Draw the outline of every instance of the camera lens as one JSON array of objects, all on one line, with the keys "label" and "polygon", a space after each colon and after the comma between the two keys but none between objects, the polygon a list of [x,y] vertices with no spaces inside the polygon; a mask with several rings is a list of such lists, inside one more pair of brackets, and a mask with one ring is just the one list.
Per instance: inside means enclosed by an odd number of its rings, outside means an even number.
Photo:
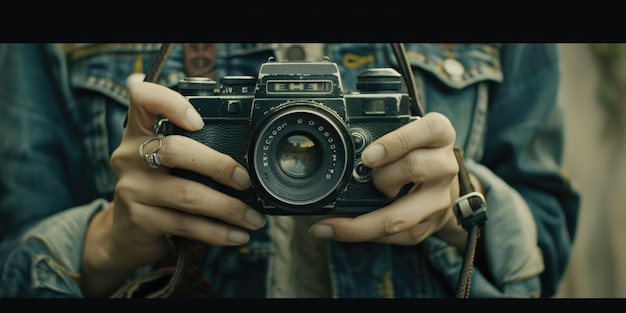
[{"label": "camera lens", "polygon": [[288,175],[297,179],[307,177],[319,167],[321,154],[320,147],[311,139],[305,135],[294,135],[284,137],[279,144],[279,167]]},{"label": "camera lens", "polygon": [[345,189],[346,185],[352,174],[354,162],[354,146],[350,132],[344,120],[336,113],[322,104],[299,100],[276,106],[264,114],[254,125],[247,155],[247,163],[254,189],[266,205],[275,207],[297,214],[304,214],[319,210],[334,203]]}]

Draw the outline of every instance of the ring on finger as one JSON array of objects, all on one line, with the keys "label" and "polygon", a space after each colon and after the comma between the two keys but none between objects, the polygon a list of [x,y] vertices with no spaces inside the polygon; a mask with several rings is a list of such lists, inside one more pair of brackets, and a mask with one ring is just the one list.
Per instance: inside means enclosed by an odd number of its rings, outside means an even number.
[{"label": "ring on finger", "polygon": [[[139,152],[140,156],[145,164],[153,168],[158,168],[161,164],[158,154],[159,151],[163,145],[163,136],[164,135],[160,134],[146,141],[140,145]],[[145,148],[149,143],[158,140],[159,144],[157,148],[150,153],[145,153]]]}]

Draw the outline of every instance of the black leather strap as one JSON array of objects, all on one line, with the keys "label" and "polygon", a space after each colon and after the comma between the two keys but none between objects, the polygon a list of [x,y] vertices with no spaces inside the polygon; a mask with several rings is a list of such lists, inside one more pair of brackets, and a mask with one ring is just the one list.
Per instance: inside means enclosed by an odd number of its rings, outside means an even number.
[{"label": "black leather strap", "polygon": [[178,237],[172,237],[177,247],[176,261],[175,265],[161,268],[145,276],[136,279],[126,284],[110,297],[113,298],[207,298],[211,297],[211,285],[209,281],[203,278],[202,271],[207,251],[207,246],[199,242],[184,238]]},{"label": "black leather strap", "polygon": [[[210,282],[203,278],[202,271],[207,251],[206,245],[190,239],[178,237],[171,237],[177,248],[177,252],[174,258],[175,263],[171,264],[172,257],[167,257],[161,262],[164,266],[148,275],[136,279],[123,286],[110,297],[115,298],[210,298],[211,290]],[[147,82],[156,82],[171,50],[173,44],[165,43],[161,47],[144,79]],[[125,127],[128,120],[124,120]]]},{"label": "black leather strap", "polygon": [[459,167],[458,177],[460,188],[460,198],[455,202],[454,211],[459,223],[464,229],[468,231],[468,236],[466,244],[465,255],[461,269],[457,285],[456,298],[468,298],[470,290],[471,278],[481,226],[487,221],[486,202],[482,194],[478,193],[475,189],[471,181],[470,175],[464,164],[464,156],[463,151],[459,148],[455,146],[454,151]]},{"label": "black leather strap", "polygon": [[[168,43],[163,43],[155,56],[154,60],[144,78],[144,82],[151,82],[155,83],[156,82],[161,71],[165,63],[172,48],[172,44]],[[124,129],[126,127],[128,120],[128,115],[126,115],[123,125]]]},{"label": "black leather strap", "polygon": [[[471,279],[472,270],[480,229],[487,219],[486,210],[486,202],[482,194],[476,192],[472,184],[469,173],[464,164],[463,150],[455,146],[454,151],[459,167],[459,171],[458,175],[460,187],[460,197],[455,204],[454,211],[458,221],[468,233],[466,252],[458,281],[456,297],[461,298],[465,298],[469,297],[469,290]],[[400,72],[405,82],[406,87],[411,100],[411,107],[413,115],[422,116],[426,113],[419,100],[417,88],[414,77],[406,51],[402,43],[391,43],[391,47],[398,63]]]},{"label": "black leather strap", "polygon": [[459,165],[459,171],[458,175],[460,188],[460,195],[464,195],[469,193],[475,191],[475,189],[471,181],[470,175],[468,171],[464,165],[464,153],[460,148],[456,147],[454,149],[456,158]]}]

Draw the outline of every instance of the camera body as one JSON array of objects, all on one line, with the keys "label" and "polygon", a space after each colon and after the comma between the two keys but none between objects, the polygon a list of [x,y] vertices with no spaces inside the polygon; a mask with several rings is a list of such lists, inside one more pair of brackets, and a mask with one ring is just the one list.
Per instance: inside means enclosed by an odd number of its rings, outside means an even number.
[{"label": "camera body", "polygon": [[[290,61],[278,62],[271,59],[261,65],[257,76],[224,76],[219,83],[207,78],[187,77],[179,82],[179,92],[187,98],[204,119],[205,125],[200,131],[189,132],[164,119],[158,122],[157,131],[165,135],[185,135],[230,156],[247,168],[252,182],[252,188],[241,191],[224,186],[207,177],[185,170],[173,169],[174,174],[198,181],[242,200],[263,213],[281,215],[360,214],[380,208],[395,200],[379,192],[371,182],[371,170],[361,163],[361,153],[368,144],[387,133],[415,119],[410,113],[409,95],[400,92],[402,85],[400,73],[390,68],[378,68],[366,70],[357,77],[357,91],[345,92],[338,66],[332,62]],[[405,195],[407,187],[396,196]]]}]

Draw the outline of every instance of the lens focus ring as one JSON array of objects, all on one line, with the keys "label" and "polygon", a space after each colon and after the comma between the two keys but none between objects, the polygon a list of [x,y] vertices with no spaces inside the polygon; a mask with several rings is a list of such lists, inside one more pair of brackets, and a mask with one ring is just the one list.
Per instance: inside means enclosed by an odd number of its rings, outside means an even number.
[{"label": "lens focus ring", "polygon": [[350,132],[342,119],[330,110],[320,110],[319,106],[312,107],[309,102],[304,104],[278,108],[266,114],[266,118],[262,119],[254,129],[248,153],[248,164],[253,185],[266,204],[299,213],[317,210],[334,202],[344,189],[353,171],[354,151]]}]

